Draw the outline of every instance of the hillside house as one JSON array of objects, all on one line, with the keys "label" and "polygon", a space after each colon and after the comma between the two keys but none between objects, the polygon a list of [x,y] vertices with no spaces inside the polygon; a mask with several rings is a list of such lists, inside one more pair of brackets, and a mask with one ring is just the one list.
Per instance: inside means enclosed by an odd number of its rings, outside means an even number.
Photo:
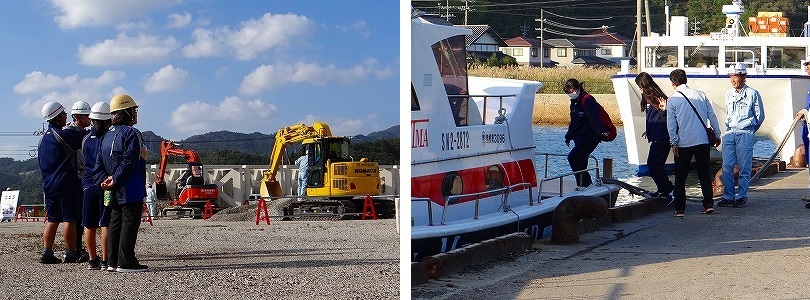
[{"label": "hillside house", "polygon": [[630,60],[628,53],[632,41],[629,39],[617,33],[612,33],[606,30],[608,28],[603,28],[590,33],[590,37],[581,39],[583,41],[598,46],[596,53],[596,56],[613,61],[617,65],[619,65],[621,60]]},{"label": "hillside house", "polygon": [[467,47],[468,54],[474,59],[485,61],[494,54],[495,54],[498,59],[501,59],[507,55],[500,51],[500,47],[508,46],[501,37],[488,25],[454,25],[457,27],[464,28],[472,30],[472,33],[466,36],[465,43]]},{"label": "hillside house", "polygon": [[590,66],[588,67],[599,66],[616,66],[614,62],[597,56],[596,53],[599,47],[593,44],[581,41],[565,39],[547,39],[544,44],[550,47],[550,60],[557,63],[558,67],[572,68]]},{"label": "hillside house", "polygon": [[[550,49],[549,45],[545,45],[538,39],[521,36],[504,40],[507,45],[506,47],[501,47],[500,50],[507,55],[514,57],[519,65],[530,66],[539,66],[550,67],[554,66],[549,58]],[[541,48],[543,53],[542,58],[540,54]]]}]

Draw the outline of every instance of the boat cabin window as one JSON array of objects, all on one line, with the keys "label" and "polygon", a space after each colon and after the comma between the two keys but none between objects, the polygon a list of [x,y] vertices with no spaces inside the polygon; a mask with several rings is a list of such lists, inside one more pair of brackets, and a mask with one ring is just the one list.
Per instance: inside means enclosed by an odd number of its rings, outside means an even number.
[{"label": "boat cabin window", "polygon": [[420,111],[421,109],[419,104],[418,97],[415,91],[413,84],[411,84],[411,96],[412,94],[411,101],[411,111]]},{"label": "boat cabin window", "polygon": [[448,97],[448,101],[457,126],[467,126],[467,121],[468,89],[466,64],[467,62],[467,54],[465,46],[465,36],[462,35],[449,38],[432,45],[432,47]]},{"label": "boat cabin window", "polygon": [[678,48],[675,46],[658,46],[656,47],[645,47],[646,63],[646,67],[678,67]]},{"label": "boat cabin window", "polygon": [[719,47],[715,46],[684,46],[684,57],[685,67],[707,67],[712,65],[716,66],[718,65],[719,51]]},{"label": "boat cabin window", "polygon": [[752,68],[756,65],[761,63],[761,47],[741,46],[726,46],[725,49],[725,62],[726,66],[730,65],[737,62],[744,63],[748,68]]},{"label": "boat cabin window", "polygon": [[450,196],[459,195],[463,192],[463,182],[461,176],[456,172],[448,172],[443,178],[441,187],[442,197],[446,198]]},{"label": "boat cabin window", "polygon": [[806,58],[806,50],[804,46],[797,47],[791,46],[769,46],[767,49],[768,61],[767,59],[768,68],[801,68],[801,60]]},{"label": "boat cabin window", "polygon": [[497,165],[491,165],[487,170],[485,181],[486,189],[491,190],[500,188],[504,187],[504,176],[503,171],[501,167]]}]

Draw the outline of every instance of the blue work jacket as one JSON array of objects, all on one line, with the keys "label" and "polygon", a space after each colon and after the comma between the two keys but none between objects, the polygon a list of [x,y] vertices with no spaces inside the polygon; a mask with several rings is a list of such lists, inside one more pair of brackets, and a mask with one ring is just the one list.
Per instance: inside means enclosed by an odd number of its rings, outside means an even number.
[{"label": "blue work jacket", "polygon": [[[81,188],[81,182],[78,176],[76,150],[81,147],[81,143],[86,131],[75,128],[58,128],[49,124],[48,129],[42,137],[38,146],[38,159],[43,186],[43,190],[46,196],[57,196],[69,192],[74,191]],[[60,136],[64,143],[71,149],[66,151],[65,147],[57,140],[55,134]]]},{"label": "blue work jacket", "polygon": [[113,125],[102,139],[96,160],[96,165],[92,174],[95,182],[98,186],[109,176],[113,176],[115,196],[117,203],[122,205],[130,203],[143,202],[146,195],[146,182],[145,161],[142,134],[133,127],[125,125]]}]

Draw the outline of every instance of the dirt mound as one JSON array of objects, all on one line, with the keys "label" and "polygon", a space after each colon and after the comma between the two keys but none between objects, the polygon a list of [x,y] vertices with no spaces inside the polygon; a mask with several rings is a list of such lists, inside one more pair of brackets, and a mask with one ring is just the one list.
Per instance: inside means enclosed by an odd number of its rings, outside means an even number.
[{"label": "dirt mound", "polygon": [[254,221],[256,217],[257,204],[251,204],[249,205],[245,205],[234,207],[228,208],[220,211],[213,215],[209,220],[216,221]]}]

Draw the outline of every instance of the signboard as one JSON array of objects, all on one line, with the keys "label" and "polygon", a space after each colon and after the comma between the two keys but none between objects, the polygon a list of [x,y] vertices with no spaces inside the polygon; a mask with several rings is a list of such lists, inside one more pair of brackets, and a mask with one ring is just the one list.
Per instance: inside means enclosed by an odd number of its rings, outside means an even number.
[{"label": "signboard", "polygon": [[15,212],[17,207],[19,194],[19,190],[12,191],[8,190],[2,192],[2,196],[0,196],[0,210],[2,213],[2,221],[9,221],[13,220]]}]

